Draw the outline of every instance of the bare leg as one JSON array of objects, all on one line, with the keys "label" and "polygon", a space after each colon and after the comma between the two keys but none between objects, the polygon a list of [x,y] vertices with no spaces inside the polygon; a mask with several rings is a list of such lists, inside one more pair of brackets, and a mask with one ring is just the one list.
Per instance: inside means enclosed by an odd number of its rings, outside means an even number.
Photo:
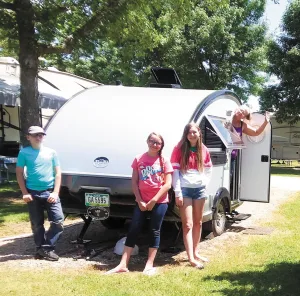
[{"label": "bare leg", "polygon": [[124,272],[129,272],[128,268],[128,264],[132,253],[133,249],[134,248],[125,246],[124,249],[124,251],[120,262],[118,266],[106,272],[105,274],[110,274]]},{"label": "bare leg", "polygon": [[182,222],[183,237],[185,248],[187,253],[188,259],[192,266],[196,266],[200,263],[196,261],[194,257],[193,242],[193,212],[192,199],[190,198],[185,198],[184,196],[183,201],[183,205],[180,209],[180,213]]},{"label": "bare leg", "polygon": [[144,269],[144,272],[153,268],[153,264],[157,253],[157,248],[149,248],[148,257],[148,259]]},{"label": "bare leg", "polygon": [[200,260],[208,263],[208,259],[199,255],[197,249],[201,237],[202,227],[202,221],[204,208],[205,200],[203,197],[202,199],[198,200],[193,200],[193,251],[194,257],[196,260]]}]

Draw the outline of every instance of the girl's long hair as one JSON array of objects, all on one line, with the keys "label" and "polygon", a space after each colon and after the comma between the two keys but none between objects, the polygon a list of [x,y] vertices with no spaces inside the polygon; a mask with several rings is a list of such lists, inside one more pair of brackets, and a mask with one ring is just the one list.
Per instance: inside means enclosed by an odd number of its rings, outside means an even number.
[{"label": "girl's long hair", "polygon": [[188,170],[188,166],[190,153],[190,148],[191,146],[189,141],[187,138],[189,132],[192,127],[195,127],[198,131],[200,135],[200,136],[196,144],[196,158],[198,171],[202,172],[203,171],[203,167],[202,146],[202,134],[200,129],[198,125],[194,123],[190,123],[185,126],[183,134],[179,146],[180,144],[181,156],[180,165],[180,169],[182,172],[186,172]]},{"label": "girl's long hair", "polygon": [[159,134],[155,132],[153,132],[148,136],[147,141],[148,142],[151,137],[152,135],[153,137],[153,135],[158,137],[158,139],[159,137],[162,143],[161,147],[158,153],[159,157],[160,165],[162,170],[162,174],[164,174],[164,163],[162,155],[162,151],[164,147],[164,141],[163,137]]}]

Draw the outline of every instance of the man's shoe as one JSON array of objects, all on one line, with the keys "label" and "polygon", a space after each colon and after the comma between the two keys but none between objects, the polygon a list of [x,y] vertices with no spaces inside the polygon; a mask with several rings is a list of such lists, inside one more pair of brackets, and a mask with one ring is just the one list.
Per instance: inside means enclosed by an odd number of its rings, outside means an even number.
[{"label": "man's shoe", "polygon": [[49,250],[39,249],[36,254],[35,258],[38,259],[44,259],[50,261],[57,261],[59,260],[59,256],[56,254],[54,250]]}]

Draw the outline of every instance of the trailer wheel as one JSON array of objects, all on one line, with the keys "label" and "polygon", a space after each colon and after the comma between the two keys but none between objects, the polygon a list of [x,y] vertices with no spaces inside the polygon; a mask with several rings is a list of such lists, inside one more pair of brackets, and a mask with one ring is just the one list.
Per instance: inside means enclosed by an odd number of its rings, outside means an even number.
[{"label": "trailer wheel", "polygon": [[214,218],[212,221],[212,229],[214,236],[219,236],[225,232],[226,228],[226,212],[225,203],[223,199],[222,199],[218,205],[215,213],[214,214]]},{"label": "trailer wheel", "polygon": [[126,219],[122,218],[110,217],[104,220],[101,220],[101,224],[108,229],[114,229],[123,228],[125,223]]}]

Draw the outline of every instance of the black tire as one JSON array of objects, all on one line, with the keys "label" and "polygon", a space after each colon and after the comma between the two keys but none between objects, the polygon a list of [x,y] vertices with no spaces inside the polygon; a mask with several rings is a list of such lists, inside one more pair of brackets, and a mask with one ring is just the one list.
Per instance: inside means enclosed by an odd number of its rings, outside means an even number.
[{"label": "black tire", "polygon": [[108,229],[116,229],[123,228],[126,220],[127,219],[123,218],[110,217],[104,220],[101,220],[102,225]]},{"label": "black tire", "polygon": [[215,213],[214,214],[214,218],[212,221],[212,231],[214,235],[215,236],[219,236],[225,232],[226,228],[226,219],[227,221],[226,214],[226,209],[224,200],[222,199],[218,205]]}]

